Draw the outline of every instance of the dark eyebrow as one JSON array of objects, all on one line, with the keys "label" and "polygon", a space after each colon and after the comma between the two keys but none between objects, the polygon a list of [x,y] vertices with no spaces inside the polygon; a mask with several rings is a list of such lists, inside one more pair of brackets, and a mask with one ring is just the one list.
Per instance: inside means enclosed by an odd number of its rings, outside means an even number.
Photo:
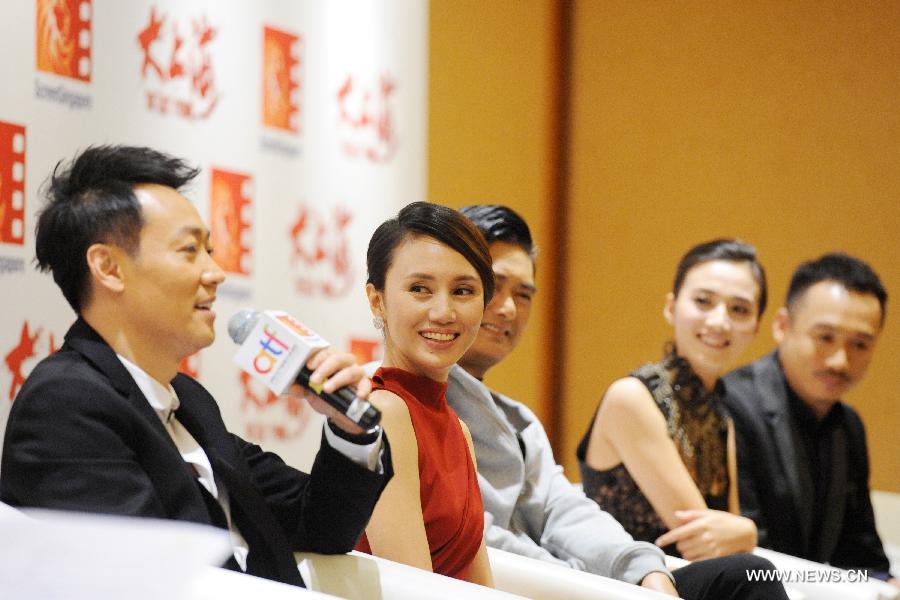
[{"label": "dark eyebrow", "polygon": [[[725,298],[730,299],[736,300],[752,304],[755,300],[751,298],[747,298],[743,296],[724,296]],[[694,293],[703,293],[718,296],[723,296],[718,292],[712,290],[704,288],[699,288],[695,290],[694,289]]]},{"label": "dark eyebrow", "polygon": [[[517,288],[526,290],[532,293],[536,293],[537,289],[535,285],[527,283],[521,282],[517,285]],[[504,281],[508,279],[507,275],[495,272],[494,273],[495,280],[500,281]]]},{"label": "dark eyebrow", "polygon": [[[809,330],[813,331],[833,332],[841,330],[840,328],[830,324],[822,323],[814,323]],[[873,341],[877,338],[875,335],[859,331],[850,331],[851,336],[864,338],[868,341]]]},{"label": "dark eyebrow", "polygon": [[[409,279],[419,279],[426,280],[430,281],[435,279],[434,275],[427,273],[411,273],[404,278]],[[455,278],[454,277],[454,281],[477,281],[479,278],[471,275],[462,275]]]},{"label": "dark eyebrow", "polygon": [[432,280],[435,278],[433,275],[425,273],[411,273],[404,278],[409,279],[417,279]]},{"label": "dark eyebrow", "polygon": [[210,236],[210,232],[204,228],[193,226],[183,226],[177,230],[174,237],[178,238],[185,235],[189,235],[203,241],[207,241]]}]

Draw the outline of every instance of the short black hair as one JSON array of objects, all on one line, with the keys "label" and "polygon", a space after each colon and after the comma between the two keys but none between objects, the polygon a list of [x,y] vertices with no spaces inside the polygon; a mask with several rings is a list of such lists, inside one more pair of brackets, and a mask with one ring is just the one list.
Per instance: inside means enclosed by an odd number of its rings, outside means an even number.
[{"label": "short black hair", "polygon": [[39,214],[36,226],[36,261],[40,272],[51,271],[54,279],[71,307],[79,314],[89,297],[89,274],[86,256],[87,248],[96,243],[112,243],[133,255],[138,249],[140,233],[144,223],[140,205],[134,193],[134,187],[143,184],[158,184],[178,190],[198,175],[199,169],[188,166],[184,161],[149,148],[115,145],[90,146],[66,164],[60,160],[44,187],[47,202]]},{"label": "short black hair", "polygon": [[483,286],[484,306],[488,305],[494,293],[494,277],[491,257],[485,238],[476,226],[458,211],[436,204],[425,202],[414,202],[401,209],[397,216],[386,221],[377,228],[370,240],[367,252],[368,283],[372,284],[378,291],[383,291],[387,272],[392,262],[394,250],[411,235],[420,235],[432,238],[460,253],[476,269]]},{"label": "short black hair", "polygon": [[817,259],[801,263],[792,275],[785,302],[786,306],[790,311],[808,288],[822,281],[834,281],[849,291],[872,295],[878,299],[881,311],[881,323],[883,324],[886,314],[886,305],[888,294],[876,272],[863,260],[841,252],[827,253]]},{"label": "short black hair", "polygon": [[719,260],[748,263],[751,273],[759,288],[758,317],[762,316],[767,304],[767,282],[764,268],[759,261],[755,247],[738,239],[728,238],[721,238],[701,243],[693,247],[682,257],[677,266],[672,291],[673,295],[677,297],[688,272],[695,266],[708,262]]},{"label": "short black hair", "polygon": [[537,256],[537,248],[533,241],[529,227],[523,218],[508,206],[493,204],[467,205],[459,211],[470,219],[480,230],[489,244],[499,241],[510,243],[521,247],[533,261]]}]

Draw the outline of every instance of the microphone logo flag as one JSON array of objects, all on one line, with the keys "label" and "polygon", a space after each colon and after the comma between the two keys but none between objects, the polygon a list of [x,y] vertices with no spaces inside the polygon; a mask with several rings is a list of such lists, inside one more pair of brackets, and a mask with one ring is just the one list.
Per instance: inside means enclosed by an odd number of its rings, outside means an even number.
[{"label": "microphone logo flag", "polygon": [[266,386],[276,395],[282,395],[294,381],[295,377],[313,352],[326,348],[330,345],[317,334],[282,311],[264,311],[240,347],[234,359],[236,364]]}]

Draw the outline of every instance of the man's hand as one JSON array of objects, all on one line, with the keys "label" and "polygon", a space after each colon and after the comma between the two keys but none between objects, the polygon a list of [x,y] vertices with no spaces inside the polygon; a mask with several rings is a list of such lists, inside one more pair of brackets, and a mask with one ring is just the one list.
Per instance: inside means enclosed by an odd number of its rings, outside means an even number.
[{"label": "man's hand", "polygon": [[666,574],[659,572],[652,572],[647,574],[640,583],[640,586],[649,589],[677,597],[679,596],[678,592],[669,578]]},{"label": "man's hand", "polygon": [[[357,396],[361,399],[367,398],[372,389],[371,381],[366,377],[363,367],[357,364],[354,354],[339,352],[329,349],[325,349],[314,354],[306,364],[312,372],[310,376],[310,383],[323,386],[324,391],[332,392],[344,386],[355,387]],[[313,409],[329,418],[335,426],[351,434],[362,434],[364,430],[325,401],[313,393],[296,384],[291,386],[288,393],[304,397]]]},{"label": "man's hand", "polygon": [[718,510],[704,509],[676,511],[675,515],[683,524],[669,531],[658,538],[655,543],[661,547],[674,543],[684,559],[693,561],[730,555],[737,553],[752,551],[757,542],[757,530],[753,521],[745,517]]}]

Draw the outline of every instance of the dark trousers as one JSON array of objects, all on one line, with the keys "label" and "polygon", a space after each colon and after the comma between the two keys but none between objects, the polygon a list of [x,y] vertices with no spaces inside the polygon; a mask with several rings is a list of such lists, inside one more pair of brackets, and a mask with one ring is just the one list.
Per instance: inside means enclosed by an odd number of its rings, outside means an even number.
[{"label": "dark trousers", "polygon": [[697,561],[673,571],[676,587],[681,597],[686,600],[787,600],[787,595],[781,583],[776,581],[750,581],[747,571],[775,569],[768,559],[748,554],[739,554],[726,557]]}]

